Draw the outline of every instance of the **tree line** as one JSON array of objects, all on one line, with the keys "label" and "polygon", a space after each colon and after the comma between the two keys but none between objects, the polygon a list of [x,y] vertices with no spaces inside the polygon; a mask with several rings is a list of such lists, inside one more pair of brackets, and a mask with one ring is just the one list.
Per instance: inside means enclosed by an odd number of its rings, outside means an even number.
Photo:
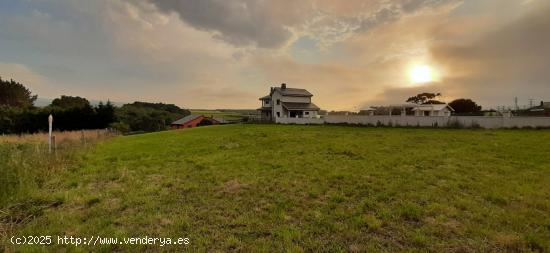
[{"label": "tree line", "polygon": [[60,131],[90,129],[115,128],[123,132],[143,132],[158,131],[167,129],[173,121],[190,114],[189,110],[183,109],[173,104],[136,102],[117,107],[109,101],[105,103],[101,102],[97,105],[93,105],[85,98],[74,96],[62,96],[53,100],[50,105],[43,107],[34,106],[37,96],[22,84],[13,80],[4,80],[0,77],[0,134],[11,134],[34,133],[48,130],[47,119],[51,113],[54,117],[54,129]]}]

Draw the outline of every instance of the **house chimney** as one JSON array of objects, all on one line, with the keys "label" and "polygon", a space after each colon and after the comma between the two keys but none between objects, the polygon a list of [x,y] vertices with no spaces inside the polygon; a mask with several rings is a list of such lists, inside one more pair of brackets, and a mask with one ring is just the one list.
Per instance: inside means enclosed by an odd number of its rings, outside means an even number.
[{"label": "house chimney", "polygon": [[286,89],[286,83],[282,83],[281,85],[281,89]]}]

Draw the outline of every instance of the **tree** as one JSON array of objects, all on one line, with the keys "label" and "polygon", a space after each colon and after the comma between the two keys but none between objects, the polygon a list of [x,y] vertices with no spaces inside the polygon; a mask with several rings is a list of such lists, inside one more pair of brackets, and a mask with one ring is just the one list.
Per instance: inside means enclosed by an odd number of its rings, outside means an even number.
[{"label": "tree", "polygon": [[32,107],[37,98],[37,95],[32,95],[31,91],[24,86],[24,85],[13,80],[8,81],[0,79],[0,105],[8,106],[12,107],[27,108]]},{"label": "tree", "polygon": [[411,97],[409,97],[406,101],[406,102],[418,104],[445,104],[445,103],[434,99],[441,96],[441,93],[421,93],[415,96]]},{"label": "tree", "polygon": [[127,124],[132,131],[157,131],[164,130],[174,121],[190,114],[188,110],[180,108],[174,105],[170,104],[139,102],[135,102],[131,104],[126,104],[116,110],[116,116],[120,123]]},{"label": "tree", "polygon": [[65,109],[81,108],[85,108],[90,107],[90,104],[88,100],[84,98],[77,96],[69,96],[63,95],[59,98],[57,98],[52,101],[51,106],[59,107]]},{"label": "tree", "polygon": [[448,104],[455,110],[455,113],[473,113],[480,112],[482,108],[482,107],[470,99],[457,99],[453,101]]},{"label": "tree", "polygon": [[143,102],[137,101],[128,105],[145,108],[151,108],[156,110],[160,110],[168,112],[173,113],[184,115],[189,115],[191,111],[184,109],[183,109],[173,104],[155,103]]},{"label": "tree", "polygon": [[97,119],[96,120],[97,124],[96,127],[99,128],[104,128],[108,127],[111,123],[115,122],[116,118],[115,113],[115,108],[113,104],[109,101],[105,104],[104,105],[101,101],[96,109],[96,115]]}]

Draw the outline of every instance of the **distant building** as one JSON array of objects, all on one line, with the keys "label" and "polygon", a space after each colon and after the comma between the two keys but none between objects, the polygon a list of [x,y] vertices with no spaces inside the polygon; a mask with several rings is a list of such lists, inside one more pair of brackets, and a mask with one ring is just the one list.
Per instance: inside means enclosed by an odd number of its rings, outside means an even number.
[{"label": "distant building", "polygon": [[516,116],[524,116],[543,117],[549,117],[550,115],[550,102],[545,102],[541,101],[539,106],[535,106],[524,110],[519,110],[515,112]]},{"label": "distant building", "polygon": [[413,114],[412,109],[416,107],[418,105],[410,103],[406,103],[408,104],[396,104],[385,106],[374,106],[362,109],[359,112],[360,115],[379,116],[394,116],[398,115],[407,116],[407,115],[412,116]]},{"label": "distant building", "polygon": [[367,107],[369,108],[360,109],[359,113],[357,114],[362,115],[374,116],[376,111],[377,111],[377,108],[375,107]]},{"label": "distant building", "polygon": [[421,105],[413,104],[399,104],[395,105],[371,107],[360,110],[359,114],[364,115],[374,116],[378,115],[395,116],[451,116],[451,113],[455,111],[452,107],[447,104],[425,104]]},{"label": "distant building", "polygon": [[212,118],[206,117],[203,115],[190,115],[175,121],[171,123],[171,128],[174,129],[191,128],[201,126],[212,125],[216,125],[220,123],[216,120]]},{"label": "distant building", "polygon": [[261,108],[257,109],[261,114],[263,120],[275,121],[275,118],[287,117],[296,118],[315,118],[319,113],[320,108],[311,102],[311,98],[313,95],[308,91],[304,89],[294,88],[287,88],[286,84],[282,83],[280,87],[271,87],[269,95],[260,98],[262,104]]},{"label": "distant building", "polygon": [[424,105],[419,105],[412,109],[412,112],[413,110],[415,116],[439,116],[443,117],[443,116],[447,117],[451,116],[451,113],[455,111],[452,107],[447,104],[426,104]]}]

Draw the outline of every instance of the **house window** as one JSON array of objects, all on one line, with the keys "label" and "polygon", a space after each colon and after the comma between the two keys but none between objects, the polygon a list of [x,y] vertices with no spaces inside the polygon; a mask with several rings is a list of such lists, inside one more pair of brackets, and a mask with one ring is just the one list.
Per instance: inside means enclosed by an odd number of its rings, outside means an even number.
[{"label": "house window", "polygon": [[277,117],[280,117],[280,112],[275,113],[277,114]]},{"label": "house window", "polygon": [[309,112],[305,111],[307,112],[304,112],[305,115],[309,115]]},{"label": "house window", "polygon": [[280,100],[278,98],[276,102],[277,102],[277,105],[280,105]]},{"label": "house window", "polygon": [[265,100],[265,104],[268,105],[269,105],[270,101],[269,103],[269,100]]}]

